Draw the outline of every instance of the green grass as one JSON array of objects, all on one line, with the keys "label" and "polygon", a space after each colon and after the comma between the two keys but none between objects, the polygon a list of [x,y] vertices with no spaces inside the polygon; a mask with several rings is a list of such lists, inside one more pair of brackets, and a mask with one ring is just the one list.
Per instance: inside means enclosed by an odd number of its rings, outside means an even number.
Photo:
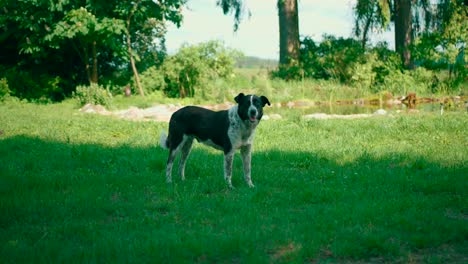
[{"label": "green grass", "polygon": [[302,121],[298,118],[262,122],[257,131],[252,164],[252,175],[256,188],[250,190],[243,180],[240,158],[236,156],[233,179],[234,191],[227,188],[222,175],[222,153],[197,144],[188,161],[186,170],[187,180],[182,182],[174,169],[174,184],[165,184],[164,170],[167,153],[157,145],[160,131],[168,128],[165,123],[123,121],[113,118],[79,113],[72,103],[45,105],[12,102],[0,104],[0,263],[63,262],[199,262],[203,263],[334,262],[381,262],[466,263],[468,259],[468,118],[466,113],[448,113],[444,115],[414,114],[353,120],[322,120]]}]

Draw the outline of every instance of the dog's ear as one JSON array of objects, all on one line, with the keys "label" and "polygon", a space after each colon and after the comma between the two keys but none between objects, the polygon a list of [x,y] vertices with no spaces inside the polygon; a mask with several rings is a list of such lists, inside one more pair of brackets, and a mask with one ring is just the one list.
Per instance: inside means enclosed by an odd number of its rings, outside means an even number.
[{"label": "dog's ear", "polygon": [[240,103],[240,101],[245,95],[243,93],[239,93],[239,95],[237,95],[234,99],[236,103]]},{"label": "dog's ear", "polygon": [[271,105],[267,97],[263,96],[260,97],[260,98],[262,102],[262,107],[266,105],[267,104],[270,106]]}]

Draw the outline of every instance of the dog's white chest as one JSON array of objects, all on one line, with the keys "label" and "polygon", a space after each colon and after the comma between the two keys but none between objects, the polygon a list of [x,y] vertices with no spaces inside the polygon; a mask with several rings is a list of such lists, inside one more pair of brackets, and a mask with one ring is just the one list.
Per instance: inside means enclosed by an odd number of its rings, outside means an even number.
[{"label": "dog's white chest", "polygon": [[230,108],[228,113],[229,117],[229,122],[230,122],[228,130],[228,136],[230,140],[233,150],[240,148],[241,146],[250,145],[253,143],[256,125],[246,126],[243,122],[239,117],[237,113],[237,106]]}]

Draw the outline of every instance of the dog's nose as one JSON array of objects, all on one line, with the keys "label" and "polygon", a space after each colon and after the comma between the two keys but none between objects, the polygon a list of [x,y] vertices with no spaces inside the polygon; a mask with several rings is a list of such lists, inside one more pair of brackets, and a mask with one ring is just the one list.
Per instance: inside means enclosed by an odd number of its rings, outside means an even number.
[{"label": "dog's nose", "polygon": [[250,114],[251,116],[255,116],[257,113],[257,111],[253,109],[251,111],[250,109]]}]

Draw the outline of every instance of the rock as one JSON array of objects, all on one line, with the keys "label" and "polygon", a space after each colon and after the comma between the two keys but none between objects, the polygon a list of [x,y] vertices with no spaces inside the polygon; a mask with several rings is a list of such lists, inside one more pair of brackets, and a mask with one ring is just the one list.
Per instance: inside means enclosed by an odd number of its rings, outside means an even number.
[{"label": "rock", "polygon": [[281,103],[277,102],[279,103],[274,103],[273,102],[272,107],[281,108],[282,107]]},{"label": "rock", "polygon": [[282,119],[282,116],[278,114],[271,114],[269,115],[263,115],[262,120],[278,120]]},{"label": "rock", "polygon": [[286,107],[290,108],[294,107],[294,103],[292,102],[288,102],[286,105]]},{"label": "rock", "polygon": [[305,115],[302,117],[305,119],[348,119],[363,118],[373,116],[369,114],[361,114],[343,115],[331,114],[319,113],[315,113],[317,114],[313,114]]},{"label": "rock", "polygon": [[304,115],[303,118],[306,119],[328,119],[329,117],[330,116],[324,113],[315,113],[317,114],[312,114]]},{"label": "rock", "polygon": [[278,114],[270,114],[270,118],[274,120],[277,120],[282,119],[282,116]]},{"label": "rock", "polygon": [[170,115],[174,112],[170,110],[167,107],[163,105],[157,105],[159,106],[155,106],[148,108],[142,110],[144,118],[145,117],[152,117],[160,115]]},{"label": "rock", "polygon": [[100,105],[96,105],[90,104],[88,103],[79,110],[80,111],[84,113],[95,113],[105,115],[109,115],[112,113],[108,111],[107,111],[104,106]]},{"label": "rock", "polygon": [[115,112],[115,116],[116,115],[119,117],[127,119],[142,119],[143,117],[143,112],[139,108],[132,106],[129,109]]},{"label": "rock", "polygon": [[386,115],[387,113],[387,111],[383,109],[379,109],[372,114],[377,115]]},{"label": "rock", "polygon": [[96,112],[92,104],[88,104],[84,105],[79,111],[81,112],[88,113],[96,113]]}]

